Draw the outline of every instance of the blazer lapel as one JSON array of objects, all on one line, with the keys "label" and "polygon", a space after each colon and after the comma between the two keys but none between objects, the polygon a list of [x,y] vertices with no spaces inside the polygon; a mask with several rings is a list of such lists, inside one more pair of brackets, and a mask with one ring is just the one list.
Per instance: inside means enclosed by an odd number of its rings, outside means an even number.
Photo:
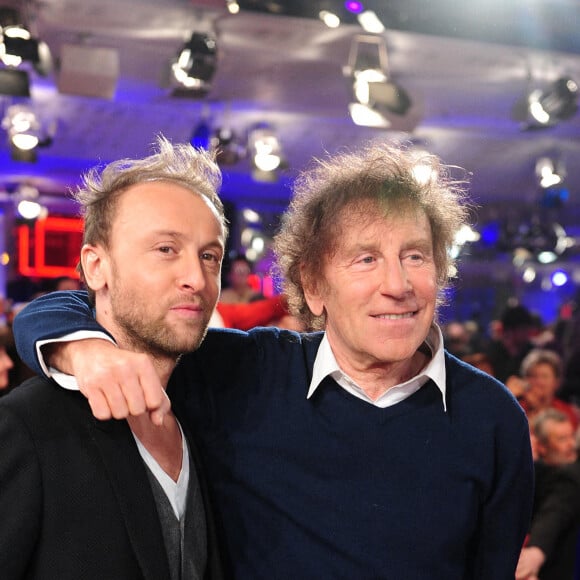
[{"label": "blazer lapel", "polygon": [[110,480],[117,497],[121,513],[124,519],[129,537],[143,572],[144,578],[154,580],[171,577],[161,528],[154,499],[144,464],[136,446],[133,436],[126,421],[111,420],[102,422],[94,420],[92,431],[95,442],[100,452]]}]

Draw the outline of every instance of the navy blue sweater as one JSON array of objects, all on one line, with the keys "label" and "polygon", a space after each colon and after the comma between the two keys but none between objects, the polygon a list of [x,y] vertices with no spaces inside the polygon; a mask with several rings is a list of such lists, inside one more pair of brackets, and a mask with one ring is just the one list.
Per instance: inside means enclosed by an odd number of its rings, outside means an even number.
[{"label": "navy blue sweater", "polygon": [[502,384],[447,355],[447,413],[439,391],[431,381],[407,400],[386,409],[377,408],[348,394],[328,377],[310,400],[305,399],[321,335],[306,337],[264,328],[249,333],[211,331],[199,351],[183,359],[174,377],[172,398],[186,415],[201,444],[234,577],[246,579],[347,579],[444,580],[464,579],[513,580],[516,562],[529,522],[533,490],[533,472],[527,422],[521,408]]},{"label": "navy blue sweater", "polygon": [[[170,384],[171,399],[194,433],[203,455],[231,576],[236,579],[455,580],[513,580],[516,562],[529,522],[533,491],[533,470],[526,417],[512,395],[498,382],[447,354],[447,413],[439,391],[431,381],[408,399],[386,409],[377,408],[344,392],[333,380],[327,378],[309,401],[306,395],[321,335],[300,335],[287,331],[259,329],[247,333],[211,329],[198,352],[183,357]],[[81,295],[60,294],[21,312],[15,335],[23,358],[39,369],[32,345],[36,339],[53,337],[76,330],[98,328]],[[44,316],[36,315],[42,305]]]}]

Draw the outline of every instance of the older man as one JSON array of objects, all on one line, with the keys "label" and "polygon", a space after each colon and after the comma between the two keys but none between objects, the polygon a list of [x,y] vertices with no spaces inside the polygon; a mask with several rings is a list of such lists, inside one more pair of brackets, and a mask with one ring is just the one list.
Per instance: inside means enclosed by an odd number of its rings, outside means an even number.
[{"label": "older man", "polygon": [[[419,159],[405,149],[373,145],[357,153],[346,153],[319,163],[298,180],[294,196],[275,243],[290,309],[308,327],[325,331],[307,334],[265,328],[244,332],[211,330],[197,352],[184,356],[172,379],[172,405],[184,412],[201,442],[233,578],[245,579],[302,578],[382,578],[407,580],[512,579],[531,511],[533,470],[527,421],[521,408],[503,385],[444,352],[441,333],[435,322],[438,301],[452,267],[449,251],[466,215],[462,193],[433,156]],[[114,365],[109,361],[113,347],[100,340],[84,340],[51,349],[53,365],[76,375],[98,418],[120,417],[149,407],[159,417],[167,406],[150,367],[122,352]],[[21,314],[16,326],[22,356],[39,370],[42,341],[78,330],[99,330],[81,294],[62,295],[58,316],[44,313],[41,298]],[[427,182],[416,178],[416,165],[433,169]],[[113,376],[103,388],[102,376]]]}]

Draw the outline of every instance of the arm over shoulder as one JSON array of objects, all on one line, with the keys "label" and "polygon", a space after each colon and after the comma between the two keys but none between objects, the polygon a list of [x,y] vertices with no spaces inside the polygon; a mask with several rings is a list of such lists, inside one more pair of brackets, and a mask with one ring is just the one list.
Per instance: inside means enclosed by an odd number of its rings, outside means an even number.
[{"label": "arm over shoulder", "polygon": [[80,331],[90,331],[108,334],[95,320],[94,312],[89,303],[87,293],[83,291],[61,291],[47,294],[39,297],[26,306],[16,317],[14,321],[14,336],[19,356],[32,370],[41,375],[46,375],[45,370],[39,358],[37,342],[55,339]]}]

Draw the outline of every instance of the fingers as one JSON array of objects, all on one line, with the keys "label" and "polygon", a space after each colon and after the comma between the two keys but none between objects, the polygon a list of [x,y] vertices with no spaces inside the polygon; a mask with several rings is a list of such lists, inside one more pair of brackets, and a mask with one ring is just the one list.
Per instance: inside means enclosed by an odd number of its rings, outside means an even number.
[{"label": "fingers", "polygon": [[82,389],[79,390],[87,397],[93,416],[97,419],[102,420],[107,420],[112,418],[112,414],[109,406],[105,397],[103,393],[99,391],[95,391],[92,396],[88,396]]},{"label": "fingers", "polygon": [[87,398],[96,419],[104,420],[112,418],[121,419],[142,414],[149,411],[153,422],[158,425],[162,424],[164,415],[170,410],[170,403],[152,361],[147,355],[115,349],[113,353],[108,349],[104,356],[96,352],[91,356],[76,364],[75,373],[81,391]]},{"label": "fingers", "polygon": [[160,426],[163,424],[164,418],[166,414],[170,411],[171,407],[170,401],[165,392],[163,392],[164,396],[162,403],[159,407],[154,410],[150,412],[150,416],[151,420],[155,425]]}]

